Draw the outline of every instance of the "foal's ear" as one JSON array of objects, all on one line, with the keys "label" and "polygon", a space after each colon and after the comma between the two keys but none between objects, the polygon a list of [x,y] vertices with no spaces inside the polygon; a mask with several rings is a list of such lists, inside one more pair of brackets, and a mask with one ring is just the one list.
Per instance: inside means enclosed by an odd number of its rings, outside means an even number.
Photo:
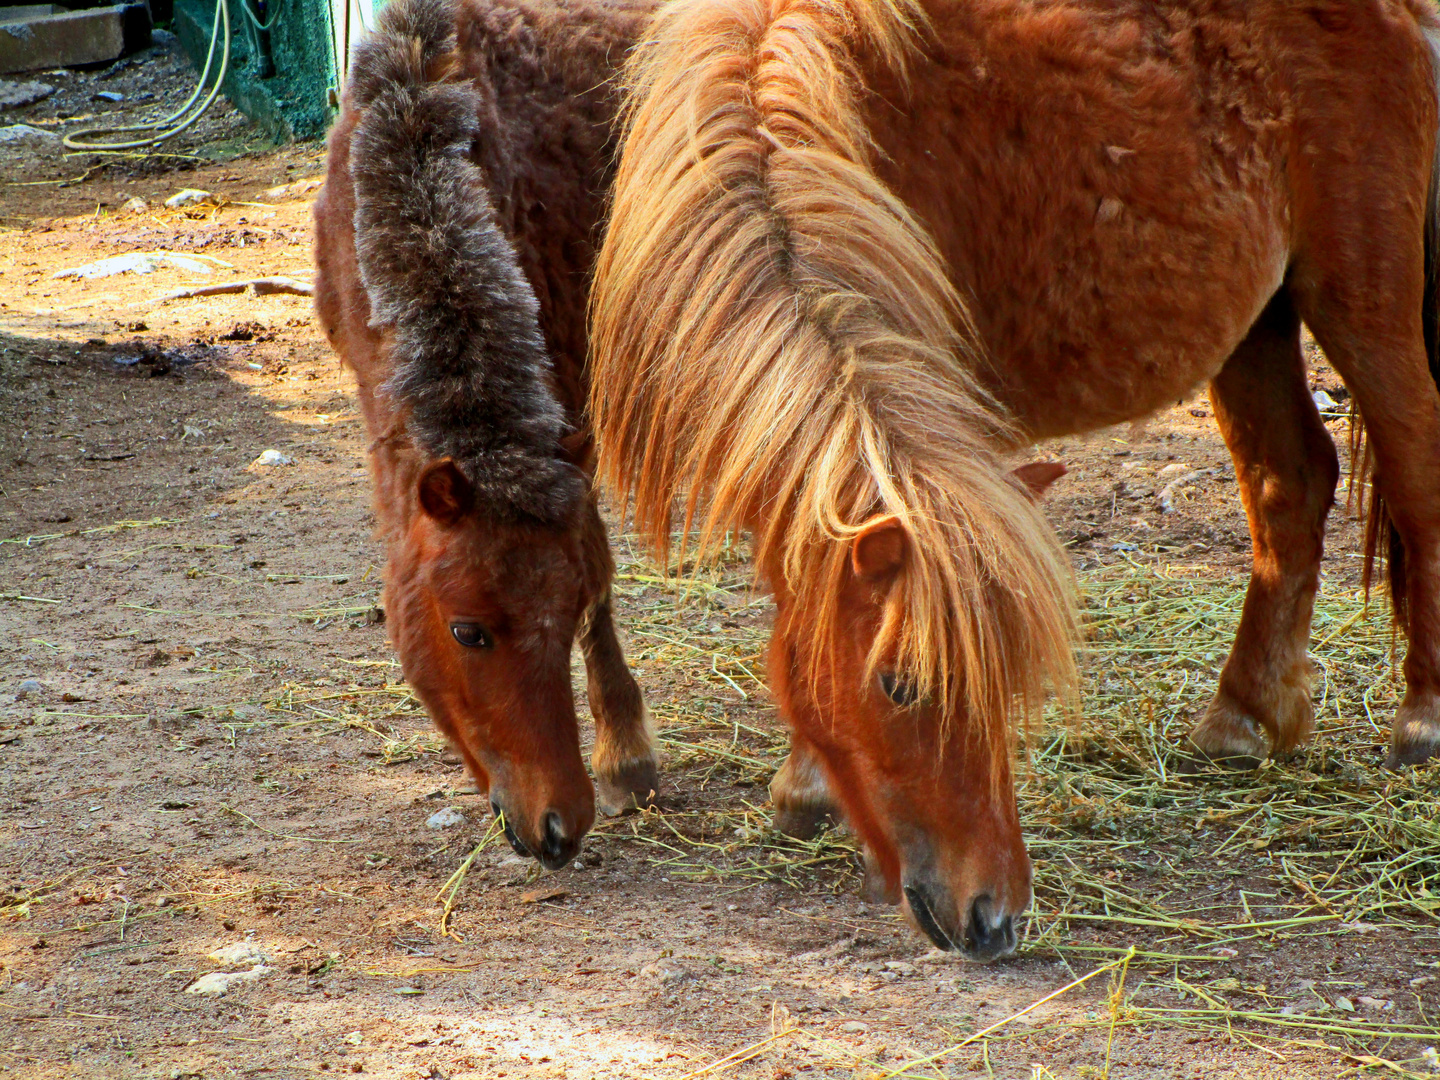
[{"label": "foal's ear", "polygon": [[908,533],[898,517],[894,515],[877,515],[862,525],[852,541],[851,550],[851,563],[853,571],[859,578],[875,583],[881,583],[896,575],[904,566],[910,543]]},{"label": "foal's ear", "polygon": [[427,515],[444,525],[451,525],[471,509],[474,498],[474,488],[453,459],[447,457],[439,460],[426,467],[419,480],[419,499],[422,508]]},{"label": "foal's ear", "polygon": [[1037,504],[1043,499],[1048,489],[1053,483],[1067,472],[1066,466],[1060,462],[1032,462],[1020,466],[1011,471],[1011,477],[1020,484]]}]

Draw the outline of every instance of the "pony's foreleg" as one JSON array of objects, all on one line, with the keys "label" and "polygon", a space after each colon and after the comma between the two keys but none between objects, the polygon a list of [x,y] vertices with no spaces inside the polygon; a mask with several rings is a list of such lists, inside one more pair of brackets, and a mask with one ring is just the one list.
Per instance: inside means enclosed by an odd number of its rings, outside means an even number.
[{"label": "pony's foreleg", "polygon": [[1222,671],[1218,691],[1189,740],[1204,757],[1238,768],[1254,768],[1270,753],[1281,755],[1308,740],[1314,726],[1307,647],[1322,550],[1324,526],[1338,478],[1337,452],[1308,390],[1298,317],[1285,291],[1275,296],[1209,387],[1215,414],[1233,459],[1253,543],[1252,573],[1234,646]]},{"label": "pony's foreleg", "polygon": [[638,684],[626,664],[613,621],[611,590],[614,568],[604,524],[593,498],[587,506],[583,542],[594,595],[578,636],[587,669],[588,698],[597,733],[591,759],[596,785],[600,812],[612,816],[652,803],[659,786],[658,766],[649,714]]},{"label": "pony's foreleg", "polygon": [[832,798],[824,772],[812,748],[800,737],[793,735],[791,751],[769,784],[769,791],[774,812],[773,826],[779,832],[800,840],[809,840],[817,834],[823,825],[835,818]]},{"label": "pony's foreleg", "polygon": [[[813,748],[792,730],[791,751],[771,781],[769,788],[774,813],[773,826],[778,832],[797,839],[808,840],[814,837],[824,825],[839,822],[841,814],[833,799],[826,776]],[[868,903],[897,904],[901,901],[898,884],[889,884],[866,847],[863,853],[864,877],[861,888],[861,898]]]}]

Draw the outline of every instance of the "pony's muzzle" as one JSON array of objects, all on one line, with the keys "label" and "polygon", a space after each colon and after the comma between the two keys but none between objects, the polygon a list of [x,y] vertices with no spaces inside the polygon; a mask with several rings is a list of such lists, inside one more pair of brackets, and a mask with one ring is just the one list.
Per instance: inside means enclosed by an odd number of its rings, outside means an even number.
[{"label": "pony's muzzle", "polygon": [[[534,838],[529,840],[514,828],[510,815],[506,814],[503,819],[503,833],[517,855],[535,858],[549,870],[559,869],[573,860],[580,851],[584,830],[568,827],[562,814],[551,808],[543,814]],[[504,813],[499,802],[492,798],[491,807],[497,818]]]},{"label": "pony's muzzle", "polygon": [[919,928],[941,949],[960,953],[970,960],[987,963],[1014,952],[1017,940],[1015,914],[1006,911],[987,894],[972,898],[961,921],[958,917],[958,906],[944,888],[913,882],[905,885],[903,889],[906,906]]}]

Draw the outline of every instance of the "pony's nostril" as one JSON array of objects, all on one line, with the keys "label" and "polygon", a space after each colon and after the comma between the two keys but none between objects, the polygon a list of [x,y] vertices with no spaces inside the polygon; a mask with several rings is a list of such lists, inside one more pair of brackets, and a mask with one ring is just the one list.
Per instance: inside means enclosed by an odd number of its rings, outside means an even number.
[{"label": "pony's nostril", "polygon": [[578,853],[579,841],[569,836],[559,813],[553,810],[546,813],[543,824],[540,859],[547,868],[554,869],[564,865]]},{"label": "pony's nostril", "polygon": [[1014,949],[1016,941],[1014,917],[1008,914],[996,918],[996,905],[988,895],[981,895],[972,902],[965,931],[965,945],[977,958],[988,959],[1008,954]]}]

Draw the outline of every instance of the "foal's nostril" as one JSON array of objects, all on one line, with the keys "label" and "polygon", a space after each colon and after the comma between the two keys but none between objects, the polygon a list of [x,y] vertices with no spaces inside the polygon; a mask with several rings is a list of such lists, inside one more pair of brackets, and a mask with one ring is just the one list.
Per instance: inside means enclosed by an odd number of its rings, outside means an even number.
[{"label": "foal's nostril", "polygon": [[541,841],[540,861],[549,869],[556,869],[566,864],[580,851],[580,839],[568,836],[563,821],[558,812],[552,810],[547,812],[543,820],[543,834]]}]

